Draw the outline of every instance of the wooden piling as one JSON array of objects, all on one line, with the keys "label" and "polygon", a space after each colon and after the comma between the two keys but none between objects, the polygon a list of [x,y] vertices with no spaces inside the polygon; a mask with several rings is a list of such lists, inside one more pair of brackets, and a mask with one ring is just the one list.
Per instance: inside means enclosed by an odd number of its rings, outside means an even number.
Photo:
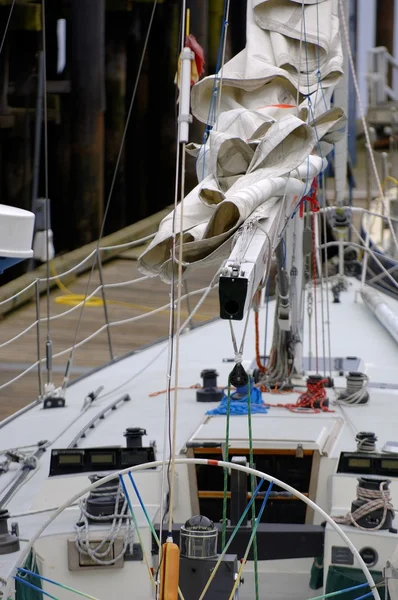
[{"label": "wooden piling", "polygon": [[88,243],[99,236],[103,213],[104,139],[105,79],[104,56],[105,22],[105,0],[71,0],[71,115],[72,119],[71,144],[71,156],[72,186],[71,209],[73,213],[75,226],[73,233],[76,246]]},{"label": "wooden piling", "polygon": [[[126,121],[126,41],[131,19],[128,12],[107,12],[106,31],[105,68],[106,90],[105,135],[105,196],[108,196],[111,186],[120,149]],[[106,224],[106,232],[110,233],[127,225],[126,207],[125,160],[125,149],[123,149],[116,177],[112,195],[112,200]]]}]

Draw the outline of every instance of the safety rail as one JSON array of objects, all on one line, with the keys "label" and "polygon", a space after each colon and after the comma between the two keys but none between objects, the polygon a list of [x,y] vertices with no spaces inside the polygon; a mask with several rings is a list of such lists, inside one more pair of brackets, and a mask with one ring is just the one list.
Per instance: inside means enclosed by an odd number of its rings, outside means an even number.
[{"label": "safety rail", "polygon": [[[398,295],[398,279],[393,278],[393,273],[398,272],[398,260],[387,267],[382,262],[384,255],[373,249],[368,234],[364,238],[352,222],[352,214],[358,213],[365,216],[387,220],[385,215],[362,208],[356,207],[344,207],[350,213],[349,228],[355,235],[358,241],[340,239],[322,244],[318,243],[318,249],[319,255],[325,247],[337,246],[342,253],[347,245],[355,248],[372,259],[378,270],[377,272],[370,271],[370,276],[365,282],[371,285],[385,279]],[[137,322],[143,319],[150,318],[161,312],[168,311],[170,307],[170,302],[138,315],[111,321],[108,312],[104,309],[104,323],[89,335],[71,346],[53,354],[52,359],[61,358],[82,347],[104,332],[110,333],[113,328]],[[2,303],[8,302],[22,294],[30,287],[35,286],[37,292],[35,298],[37,318],[24,329],[9,339],[0,344],[0,350],[12,344],[36,328],[37,344],[42,338],[42,329],[48,322],[47,317],[40,316],[39,304],[40,300],[39,288],[47,280],[43,278],[37,278],[25,288],[11,297],[2,301]],[[49,321],[53,322],[61,319],[80,309],[98,294],[108,289],[134,286],[149,279],[146,275],[134,279],[111,283],[103,282],[99,285],[82,300],[59,314],[49,316]],[[113,250],[120,249],[121,252],[132,247],[139,245],[143,242],[139,240],[115,246],[101,247],[92,252],[75,266],[63,272],[51,277],[51,280],[61,280],[78,270],[91,259],[97,260],[98,255],[104,250]],[[188,292],[182,296],[182,300],[186,300],[191,297],[201,295],[199,301],[184,323],[185,328],[208,295],[218,285],[215,277],[208,286]],[[10,380],[0,385],[0,391],[15,383],[35,369],[38,370],[39,378],[42,377],[42,370],[46,362],[46,357],[42,358],[38,351],[37,360]],[[336,209],[330,207],[320,210],[319,217],[325,212],[329,216]],[[398,220],[390,216],[392,223]],[[114,358],[109,348],[110,359]],[[368,267],[368,262],[365,258],[364,263]],[[106,307],[106,300],[102,306]],[[111,338],[108,336],[108,345]]]},{"label": "safety rail", "polygon": [[[101,252],[116,251],[114,258],[119,258],[121,253],[131,248],[139,246],[153,237],[153,234],[142,239],[116,245],[99,247],[91,252],[75,266],[50,277],[49,279],[38,277],[17,293],[1,301],[0,306],[16,299],[32,287],[36,287],[36,294],[31,298],[36,307],[36,319],[20,332],[0,344],[0,351],[22,338],[36,328],[37,360],[8,381],[0,385],[0,392],[15,383],[36,369],[38,370],[39,384],[39,390],[41,390],[42,371],[47,361],[47,357],[41,357],[39,349],[40,341],[43,337],[43,329],[48,323],[58,321],[77,311],[77,321],[84,306],[97,296],[101,295],[101,303],[104,308],[104,323],[86,337],[73,345],[53,354],[52,359],[68,356],[71,352],[80,348],[104,332],[108,332],[108,347],[110,359],[114,358],[111,346],[110,332],[113,328],[136,322],[153,316],[161,312],[170,311],[170,301],[161,306],[130,317],[110,321],[106,308],[107,300],[103,295],[105,290],[121,288],[129,288],[150,279],[147,275],[133,279],[116,282],[104,282],[102,277],[100,284],[82,299],[72,306],[61,313],[48,316],[40,316],[40,292],[42,285],[48,281],[60,281],[74,273],[78,273],[91,259],[98,262],[98,269],[101,263],[100,258]],[[218,284],[214,277],[208,286],[189,291],[182,295],[181,300],[186,302],[191,297],[202,295],[192,311],[188,308],[188,317],[183,324],[184,328],[192,324],[192,319],[208,295]]]},{"label": "safety rail", "polygon": [[392,55],[388,52],[387,48],[382,46],[370,49],[368,56],[368,72],[367,79],[369,104],[375,106],[391,101],[398,101],[398,94],[388,85],[389,68],[398,69],[398,63]]}]

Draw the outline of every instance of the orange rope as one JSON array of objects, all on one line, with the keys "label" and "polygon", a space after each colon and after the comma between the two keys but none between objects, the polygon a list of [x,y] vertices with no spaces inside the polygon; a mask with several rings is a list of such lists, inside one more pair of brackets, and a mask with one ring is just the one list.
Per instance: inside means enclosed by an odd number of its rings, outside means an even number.
[{"label": "orange rope", "polygon": [[[182,390],[193,389],[202,389],[202,386],[199,384],[192,384],[194,385],[182,387],[184,386],[180,386],[176,389]],[[153,392],[149,394],[149,397],[154,397],[165,393],[169,390],[165,389],[164,389],[159,391]],[[172,387],[171,389],[170,387],[170,391],[173,391],[177,388]]]},{"label": "orange rope", "polygon": [[[265,404],[266,406],[270,406],[285,408],[294,413],[307,412],[319,413],[322,412],[336,412],[330,409],[324,404],[327,398],[327,394],[324,385],[329,380],[323,379],[315,382],[307,381],[307,390],[300,395],[295,404],[283,404],[279,403],[274,405],[270,404]],[[320,403],[316,408],[315,403]]]},{"label": "orange rope", "polygon": [[257,303],[254,304],[255,329],[255,347],[256,363],[258,368],[261,373],[265,373],[267,371],[266,366],[262,364],[261,360],[260,347],[259,321],[258,305],[260,300],[261,295],[261,291],[257,291]]}]

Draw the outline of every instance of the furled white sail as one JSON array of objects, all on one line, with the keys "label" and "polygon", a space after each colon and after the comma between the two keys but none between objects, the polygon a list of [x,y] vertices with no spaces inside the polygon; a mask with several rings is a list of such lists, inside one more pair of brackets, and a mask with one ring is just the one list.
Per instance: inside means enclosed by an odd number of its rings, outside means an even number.
[{"label": "furled white sail", "polygon": [[[342,72],[342,56],[336,0],[271,0],[248,0],[246,48],[222,67],[222,86],[219,75],[206,77],[192,88],[192,112],[200,120],[207,123],[210,105],[217,89],[221,86],[220,110],[216,121],[211,127],[205,145],[188,145],[187,151],[196,157],[198,184],[185,198],[183,204],[183,231],[177,238],[177,257],[179,243],[183,245],[183,272],[202,265],[222,262],[229,254],[237,231],[246,220],[261,222],[262,229],[267,231],[272,247],[276,244],[288,218],[303,195],[309,191],[312,180],[327,166],[324,157],[341,135],[346,119],[340,108],[330,108],[330,96]],[[139,259],[139,267],[142,272],[169,281],[173,270],[171,251],[174,224],[179,234],[181,205],[161,222],[157,235]]]}]

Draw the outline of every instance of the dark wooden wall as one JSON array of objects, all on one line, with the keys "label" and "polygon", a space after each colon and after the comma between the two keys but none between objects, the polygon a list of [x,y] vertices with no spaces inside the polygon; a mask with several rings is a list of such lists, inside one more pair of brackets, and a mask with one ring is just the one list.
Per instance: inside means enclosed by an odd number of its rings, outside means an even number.
[{"label": "dark wooden wall", "polygon": [[[58,253],[76,248],[98,237],[105,204],[109,194],[153,4],[148,0],[46,0],[46,12],[49,192],[55,248]],[[174,201],[174,186],[176,123],[176,92],[174,81],[178,55],[181,3],[177,0],[163,0],[158,3],[125,143],[113,189],[112,199],[106,221],[105,234],[110,233],[153,213]],[[15,4],[6,41],[0,59],[0,202],[31,209],[34,153],[35,109],[38,90],[38,56],[43,44],[41,1]],[[191,30],[205,50],[206,72],[214,72],[223,17],[224,0],[188,0],[191,16]],[[234,54],[244,47],[246,0],[231,0],[228,52]],[[66,19],[67,41],[66,68],[57,74],[57,20]],[[44,165],[44,144],[42,135],[38,196],[45,196]],[[0,0],[0,32],[4,31],[12,0]],[[194,121],[191,137],[196,141],[202,140],[204,125]],[[195,184],[194,160],[188,164],[188,188]]]}]

